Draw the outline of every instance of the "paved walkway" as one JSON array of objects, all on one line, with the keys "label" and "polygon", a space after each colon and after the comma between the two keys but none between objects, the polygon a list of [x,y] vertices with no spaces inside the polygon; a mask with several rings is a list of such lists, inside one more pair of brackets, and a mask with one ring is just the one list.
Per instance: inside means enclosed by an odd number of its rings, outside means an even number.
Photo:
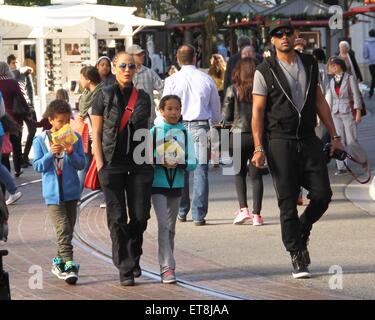
[{"label": "paved walkway", "polygon": [[[366,187],[353,187],[350,176],[339,177],[331,176],[334,199],[326,215],[315,225],[311,239],[310,250],[313,263],[311,269],[314,275],[312,279],[304,281],[293,281],[290,275],[291,267],[289,257],[282,246],[277,206],[270,176],[265,177],[265,191],[263,209],[266,224],[258,228],[248,225],[234,226],[232,213],[237,209],[233,177],[221,175],[221,170],[211,170],[210,208],[207,226],[197,227],[190,222],[177,224],[176,247],[177,275],[181,285],[161,285],[158,275],[157,250],[157,229],[156,220],[153,212],[145,235],[144,252],[140,265],[147,270],[134,287],[127,288],[119,286],[117,270],[110,261],[110,242],[106,223],[105,210],[98,208],[103,199],[101,195],[91,200],[81,211],[76,230],[75,249],[75,258],[81,265],[80,280],[77,286],[68,286],[50,273],[50,260],[55,254],[55,237],[46,208],[41,199],[41,186],[39,182],[21,187],[24,196],[18,203],[10,208],[10,234],[8,243],[0,243],[0,249],[7,248],[10,254],[4,258],[4,267],[10,274],[12,299],[104,299],[163,300],[176,299],[189,300],[222,299],[375,299],[375,276],[373,244],[375,240],[375,210],[363,208],[357,205],[358,196],[350,196],[349,189],[362,190],[359,194],[370,206],[374,204],[365,197]],[[375,164],[372,139],[375,135],[375,112],[363,122],[360,128],[361,141],[369,153],[371,165]],[[327,271],[334,265],[339,265],[344,271],[343,289],[330,290],[329,285],[333,275]],[[35,273],[40,267],[43,275],[42,289],[33,289]],[[17,181],[21,183],[39,178],[30,168]],[[197,286],[200,290],[194,290],[185,284]]]}]

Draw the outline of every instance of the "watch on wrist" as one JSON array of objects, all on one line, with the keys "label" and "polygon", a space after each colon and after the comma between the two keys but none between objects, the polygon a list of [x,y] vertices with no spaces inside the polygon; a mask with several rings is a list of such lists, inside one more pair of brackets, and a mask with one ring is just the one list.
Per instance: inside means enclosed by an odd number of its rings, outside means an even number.
[{"label": "watch on wrist", "polygon": [[332,140],[336,140],[341,139],[341,136],[339,135],[334,135],[332,138]]}]

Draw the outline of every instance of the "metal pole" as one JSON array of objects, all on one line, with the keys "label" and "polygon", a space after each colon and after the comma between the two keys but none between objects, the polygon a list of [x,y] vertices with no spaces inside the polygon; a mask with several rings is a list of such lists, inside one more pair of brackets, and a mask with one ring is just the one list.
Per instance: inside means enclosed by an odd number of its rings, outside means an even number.
[{"label": "metal pole", "polygon": [[90,35],[89,33],[90,51],[90,61],[91,65],[95,65],[98,58],[98,41],[96,31],[96,23],[95,19],[92,19],[91,26]]},{"label": "metal pole", "polygon": [[[343,35],[345,39],[349,39],[350,33],[349,19],[346,17],[344,17],[343,20],[343,29],[344,33]],[[348,1],[349,0],[341,0],[341,5],[343,9],[343,12],[347,12],[349,8]]]},{"label": "metal pole", "polygon": [[39,108],[40,109],[35,111],[39,112],[38,116],[41,116],[46,108],[46,95],[47,91],[45,85],[45,69],[44,48],[44,39],[40,37],[36,39],[36,55],[37,77],[37,91],[40,103]]}]

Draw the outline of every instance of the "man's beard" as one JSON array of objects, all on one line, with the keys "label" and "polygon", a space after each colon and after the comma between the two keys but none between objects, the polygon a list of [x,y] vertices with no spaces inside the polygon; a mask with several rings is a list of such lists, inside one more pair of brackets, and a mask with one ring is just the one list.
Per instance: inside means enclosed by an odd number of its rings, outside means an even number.
[{"label": "man's beard", "polygon": [[293,49],[293,47],[291,46],[289,47],[283,47],[279,49],[278,50],[284,53],[290,53]]}]

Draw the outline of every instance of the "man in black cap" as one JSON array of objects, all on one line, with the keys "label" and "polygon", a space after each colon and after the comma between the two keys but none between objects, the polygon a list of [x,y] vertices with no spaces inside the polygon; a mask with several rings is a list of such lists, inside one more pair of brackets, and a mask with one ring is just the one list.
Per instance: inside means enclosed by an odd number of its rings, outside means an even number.
[{"label": "man in black cap", "polygon": [[[301,54],[293,49],[295,37],[294,29],[289,20],[280,19],[272,22],[270,29],[271,41],[275,48],[275,52],[258,66],[254,76],[253,93],[252,127],[255,149],[252,160],[255,166],[260,167],[264,165],[266,153],[270,170],[273,178],[278,200],[282,233],[282,238],[284,245],[291,255],[294,278],[307,278],[311,277],[308,267],[310,259],[307,247],[309,237],[312,226],[323,214],[327,209],[332,196],[326,163],[324,158],[322,142],[316,137],[315,132],[317,113],[323,122],[332,138],[332,147],[331,152],[336,149],[343,149],[340,139],[336,132],[328,105],[318,85],[318,64],[311,55]],[[301,186],[308,190],[310,203],[299,218],[297,210],[297,199]],[[267,148],[263,145],[264,139],[268,141]]]}]

